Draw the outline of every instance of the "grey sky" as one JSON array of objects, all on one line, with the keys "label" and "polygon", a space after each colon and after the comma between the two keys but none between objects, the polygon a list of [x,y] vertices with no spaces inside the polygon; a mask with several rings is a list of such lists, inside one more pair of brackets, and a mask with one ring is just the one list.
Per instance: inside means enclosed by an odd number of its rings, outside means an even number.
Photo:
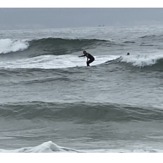
[{"label": "grey sky", "polygon": [[106,25],[104,26],[113,25],[131,25],[148,24],[152,25],[156,23],[163,24],[163,18],[162,20],[163,12],[163,8],[150,9],[150,8],[143,9],[139,8],[140,9],[132,8],[21,8],[17,9],[12,8],[6,9],[8,8],[0,8],[0,28],[6,29],[27,28],[31,28],[35,27],[40,28],[67,27],[93,26]]}]

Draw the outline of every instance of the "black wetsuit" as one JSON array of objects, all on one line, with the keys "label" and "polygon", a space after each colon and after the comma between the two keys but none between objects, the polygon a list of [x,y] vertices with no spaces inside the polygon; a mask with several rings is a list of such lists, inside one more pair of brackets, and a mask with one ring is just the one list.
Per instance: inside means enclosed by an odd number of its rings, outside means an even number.
[{"label": "black wetsuit", "polygon": [[87,53],[82,56],[85,56],[87,57],[87,66],[89,66],[89,64],[93,62],[95,59],[91,54]]}]

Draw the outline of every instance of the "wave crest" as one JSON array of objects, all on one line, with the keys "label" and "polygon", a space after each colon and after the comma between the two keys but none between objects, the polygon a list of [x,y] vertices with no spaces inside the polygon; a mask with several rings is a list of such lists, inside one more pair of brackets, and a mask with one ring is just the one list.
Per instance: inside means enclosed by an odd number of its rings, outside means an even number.
[{"label": "wave crest", "polygon": [[0,39],[0,54],[4,54],[12,52],[22,51],[28,48],[29,47],[29,43],[26,41],[22,40],[8,39]]}]

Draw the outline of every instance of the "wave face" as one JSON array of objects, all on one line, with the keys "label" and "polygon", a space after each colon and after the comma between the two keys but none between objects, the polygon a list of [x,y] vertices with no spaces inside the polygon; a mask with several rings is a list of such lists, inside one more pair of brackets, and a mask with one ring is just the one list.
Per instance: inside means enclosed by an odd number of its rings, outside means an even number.
[{"label": "wave face", "polygon": [[42,38],[44,39],[34,40],[30,41],[30,49],[35,49],[52,53],[54,55],[59,55],[68,54],[79,51],[82,51],[83,49],[92,48],[98,45],[100,45],[106,42],[105,40],[91,39],[71,39],[53,38]]},{"label": "wave face", "polygon": [[43,119],[55,121],[69,121],[76,120],[84,122],[105,121],[114,121],[118,122],[125,121],[132,121],[137,120],[141,121],[162,120],[163,116],[163,110],[162,110],[155,108],[151,108],[132,106],[125,105],[111,104],[89,103],[91,104],[73,103],[67,103],[63,104],[55,103],[33,102],[29,103],[27,103],[11,104],[1,105],[0,112],[0,117],[3,117],[11,119],[13,118],[20,119]]},{"label": "wave face", "polygon": [[144,41],[152,41],[150,42],[157,41],[163,41],[163,35],[161,34],[146,34],[148,35],[141,36],[140,39],[142,39]]}]

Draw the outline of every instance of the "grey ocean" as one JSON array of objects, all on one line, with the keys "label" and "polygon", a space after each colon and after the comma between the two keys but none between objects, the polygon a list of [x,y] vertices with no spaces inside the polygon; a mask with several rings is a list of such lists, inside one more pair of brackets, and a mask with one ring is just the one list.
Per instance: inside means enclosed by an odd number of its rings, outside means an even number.
[{"label": "grey ocean", "polygon": [[[77,28],[18,30],[0,30],[0,152],[162,152],[163,150],[163,76],[163,26],[137,26],[133,27],[107,27]],[[84,49],[95,56],[95,60],[90,67],[86,67],[86,58],[78,58]],[[125,55],[130,52],[129,56]]]}]

